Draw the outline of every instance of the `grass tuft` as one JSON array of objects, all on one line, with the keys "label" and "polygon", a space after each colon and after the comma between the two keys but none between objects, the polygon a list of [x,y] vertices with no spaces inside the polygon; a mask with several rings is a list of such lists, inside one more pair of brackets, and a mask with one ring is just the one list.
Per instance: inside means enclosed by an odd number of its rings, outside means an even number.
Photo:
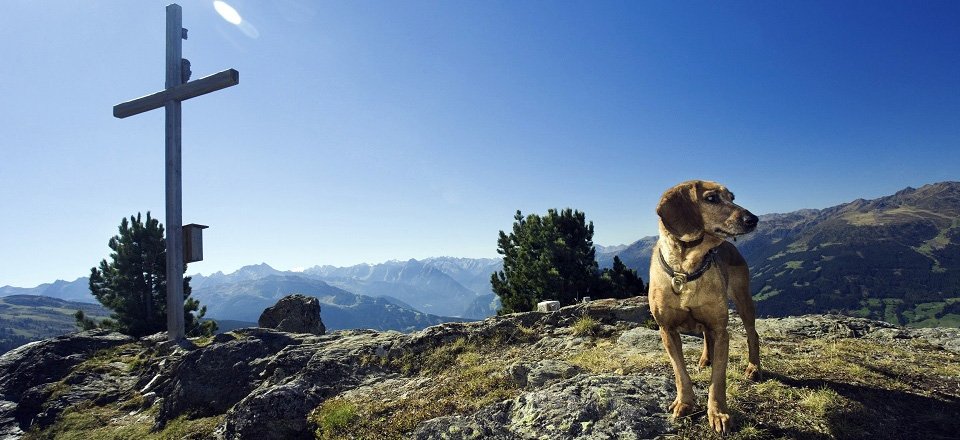
[{"label": "grass tuft", "polygon": [[823,387],[816,390],[804,390],[801,394],[802,396],[799,401],[800,406],[807,410],[817,417],[825,417],[830,411],[843,405],[843,398],[835,391],[829,388]]},{"label": "grass tuft", "polygon": [[354,402],[344,399],[330,399],[316,409],[308,416],[308,420],[317,427],[315,434],[317,439],[327,440],[341,438],[348,432],[348,428],[354,423],[358,416],[358,409]]},{"label": "grass tuft", "polygon": [[571,327],[574,336],[598,336],[601,326],[599,321],[588,315],[583,315],[575,321]]}]

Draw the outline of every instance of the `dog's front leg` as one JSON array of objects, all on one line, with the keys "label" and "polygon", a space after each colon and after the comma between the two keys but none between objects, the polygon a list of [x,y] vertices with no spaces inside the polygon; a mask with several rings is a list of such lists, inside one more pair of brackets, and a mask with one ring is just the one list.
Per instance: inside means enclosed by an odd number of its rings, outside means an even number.
[{"label": "dog's front leg", "polygon": [[728,428],[730,416],[729,417],[726,401],[726,370],[728,361],[729,345],[729,333],[724,325],[708,330],[712,334],[713,359],[712,372],[708,398],[707,412],[709,424],[717,433],[725,433]]},{"label": "dog's front leg", "polygon": [[669,407],[673,414],[674,418],[683,417],[692,413],[694,402],[692,384],[691,380],[686,368],[682,352],[682,344],[679,332],[675,329],[661,326],[660,331],[660,335],[665,348],[670,358],[672,366],[674,371],[677,394],[675,401]]}]

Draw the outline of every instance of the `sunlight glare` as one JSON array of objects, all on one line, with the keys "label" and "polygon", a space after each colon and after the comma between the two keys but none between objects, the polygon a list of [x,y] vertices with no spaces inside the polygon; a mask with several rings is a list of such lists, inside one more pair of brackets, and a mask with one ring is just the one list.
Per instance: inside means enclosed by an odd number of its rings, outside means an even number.
[{"label": "sunlight glare", "polygon": [[214,8],[219,15],[225,20],[230,23],[236,25],[240,25],[243,20],[239,13],[231,6],[223,1],[217,0],[213,2]]}]

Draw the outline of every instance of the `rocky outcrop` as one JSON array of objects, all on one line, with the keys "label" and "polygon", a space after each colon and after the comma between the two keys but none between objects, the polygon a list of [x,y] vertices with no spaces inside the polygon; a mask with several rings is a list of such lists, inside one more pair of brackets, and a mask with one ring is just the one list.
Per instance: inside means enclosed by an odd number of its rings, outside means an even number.
[{"label": "rocky outcrop", "polygon": [[263,311],[258,320],[258,327],[275,329],[283,332],[300,333],[308,333],[318,335],[323,335],[326,331],[320,315],[321,310],[318,298],[299,294],[292,294],[282,298],[273,306],[269,307]]},{"label": "rocky outcrop", "polygon": [[381,333],[372,331],[342,331],[332,335],[304,339],[296,346],[288,346],[270,358],[261,360],[264,367],[259,386],[226,412],[225,421],[218,430],[218,438],[233,439],[302,439],[312,438],[312,430],[307,421],[307,414],[319,405],[322,401],[343,391],[357,387],[361,383],[379,380],[392,374],[368,361],[379,353],[384,354],[395,345],[404,344],[407,335],[394,332]]},{"label": "rocky outcrop", "polygon": [[921,340],[935,347],[960,354],[960,328],[911,328],[896,326],[887,322],[837,315],[807,315],[797,317],[763,319],[757,322],[758,332],[769,336],[824,339],[863,338],[882,341],[903,340]]},{"label": "rocky outcrop", "polygon": [[[454,439],[578,439],[696,437],[701,421],[673,423],[666,409],[674,398],[673,376],[662,349],[658,330],[649,329],[649,310],[643,298],[624,300],[599,300],[554,311],[513,314],[476,322],[443,324],[412,333],[353,330],[320,335],[263,328],[240,329],[190,344],[170,344],[161,334],[137,340],[106,331],[80,333],[27,345],[0,358],[0,438],[17,438],[28,429],[43,434],[78,428],[62,424],[63,416],[76,408],[96,408],[100,418],[87,423],[120,426],[142,424],[164,436],[183,436],[183,420],[206,420],[190,438],[245,439],[377,438]],[[855,415],[902,425],[933,438],[950,434],[958,423],[947,416],[918,427],[903,416],[913,409],[949,413],[960,410],[960,392],[948,381],[960,369],[956,355],[958,329],[907,329],[873,321],[837,316],[807,316],[757,321],[772,379],[760,386],[730,379],[732,405],[739,405],[735,417],[752,419],[743,422],[774,437],[848,438],[867,435],[844,425],[832,429],[830,413],[803,413],[809,395],[825,388],[838,397],[836,420],[852,417],[849,408],[861,408]],[[694,376],[696,394],[705,402],[705,378],[693,365],[702,345],[700,337],[685,335],[683,341]],[[743,335],[737,318],[732,318],[731,378],[739,374]],[[894,358],[919,350],[922,356],[891,362],[871,354],[887,349]],[[849,364],[850,371],[865,376],[851,380],[827,375]],[[779,420],[800,410],[804,424],[795,427]],[[865,356],[842,364],[845,344],[855,344],[851,353]],[[574,329],[588,323],[595,329],[587,337]],[[830,369],[817,370],[817,365],[830,361]],[[785,396],[795,400],[767,404]],[[872,399],[885,403],[872,410]],[[901,373],[897,365],[914,365]],[[876,357],[878,365],[863,364]]]},{"label": "rocky outcrop", "polygon": [[[62,401],[48,402],[56,383],[71,375],[73,369],[91,357],[94,353],[133,341],[131,337],[102,330],[94,330],[30,343],[10,351],[0,357],[0,437],[16,437],[22,433],[22,428],[29,426],[39,417],[37,421],[50,423],[63,408],[77,400],[93,395],[100,395],[102,390],[90,385],[89,376],[76,375],[72,378],[79,386],[76,395]],[[109,393],[101,401],[110,400]]]},{"label": "rocky outcrop", "polygon": [[561,439],[654,438],[672,431],[667,414],[663,409],[673,400],[672,379],[662,376],[639,376],[626,378],[614,375],[582,375],[524,394],[514,399],[487,407],[472,415],[443,417],[427,421],[414,432],[413,438],[420,440],[445,439],[455,440],[480,439],[510,440],[515,439]]}]

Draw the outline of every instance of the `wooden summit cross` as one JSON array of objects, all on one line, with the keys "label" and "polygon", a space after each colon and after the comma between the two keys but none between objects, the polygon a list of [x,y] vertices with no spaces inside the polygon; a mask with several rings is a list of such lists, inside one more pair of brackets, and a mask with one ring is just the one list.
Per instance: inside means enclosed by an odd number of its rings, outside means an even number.
[{"label": "wooden summit cross", "polygon": [[240,75],[235,69],[229,69],[188,83],[190,73],[189,62],[182,58],[182,40],[187,38],[187,30],[182,27],[182,8],[176,4],[166,6],[166,82],[164,90],[113,106],[113,115],[118,118],[124,118],[164,106],[166,119],[165,126],[166,258],[167,306],[168,339],[174,342],[185,337],[183,279],[184,264],[188,262],[184,256],[184,242],[182,220],[181,132],[181,101],[238,84]]}]

